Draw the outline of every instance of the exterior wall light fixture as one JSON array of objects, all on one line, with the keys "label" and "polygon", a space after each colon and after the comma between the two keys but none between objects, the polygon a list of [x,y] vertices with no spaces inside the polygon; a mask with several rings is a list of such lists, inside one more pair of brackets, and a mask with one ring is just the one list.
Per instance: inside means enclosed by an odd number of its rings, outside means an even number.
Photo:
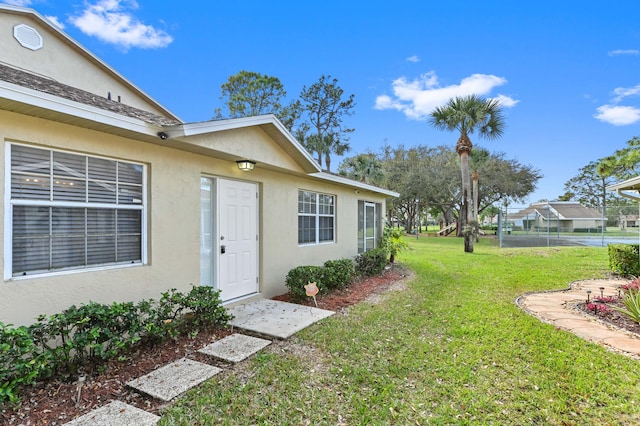
[{"label": "exterior wall light fixture", "polygon": [[249,160],[240,160],[236,161],[238,168],[243,171],[251,171],[255,168],[256,162]]}]

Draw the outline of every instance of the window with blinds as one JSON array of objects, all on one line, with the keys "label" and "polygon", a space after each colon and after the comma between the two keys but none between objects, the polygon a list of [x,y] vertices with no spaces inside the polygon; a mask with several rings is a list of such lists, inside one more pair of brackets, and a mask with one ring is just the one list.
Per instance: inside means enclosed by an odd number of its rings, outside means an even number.
[{"label": "window with blinds", "polygon": [[145,167],[140,164],[13,144],[10,147],[11,181],[10,217],[12,221],[11,236],[12,246],[11,275],[18,276],[105,265],[143,263],[143,231]]},{"label": "window with blinds", "polygon": [[335,198],[333,195],[321,194],[309,191],[300,190],[298,196],[298,244],[311,244],[335,242]]}]

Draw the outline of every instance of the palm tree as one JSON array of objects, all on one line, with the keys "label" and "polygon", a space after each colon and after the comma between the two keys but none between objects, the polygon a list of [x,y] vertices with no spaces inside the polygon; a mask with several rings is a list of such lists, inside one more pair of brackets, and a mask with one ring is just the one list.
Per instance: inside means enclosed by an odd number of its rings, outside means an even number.
[{"label": "palm tree", "polygon": [[304,139],[305,143],[304,144],[307,150],[317,155],[318,164],[322,167],[323,157],[327,172],[330,172],[331,160],[330,156],[332,152],[339,156],[343,155],[350,150],[350,145],[346,142],[341,141],[333,134],[328,134],[322,137],[317,135],[311,135]]},{"label": "palm tree", "polygon": [[364,154],[359,154],[353,157],[349,157],[342,162],[339,167],[339,173],[351,179],[378,186],[381,185],[384,178],[383,166],[381,161],[373,154],[368,153]]},{"label": "palm tree", "polygon": [[[485,99],[476,95],[468,95],[468,96],[451,98],[446,105],[437,107],[430,115],[429,123],[437,129],[451,131],[458,131],[460,135],[455,148],[460,158],[462,181],[462,204],[459,227],[463,231],[468,222],[472,219],[469,207],[471,190],[469,163],[469,157],[473,146],[468,136],[476,131],[480,137],[488,139],[496,139],[502,135],[505,125],[502,107],[496,99]],[[473,252],[473,236],[465,231],[465,252]]]}]

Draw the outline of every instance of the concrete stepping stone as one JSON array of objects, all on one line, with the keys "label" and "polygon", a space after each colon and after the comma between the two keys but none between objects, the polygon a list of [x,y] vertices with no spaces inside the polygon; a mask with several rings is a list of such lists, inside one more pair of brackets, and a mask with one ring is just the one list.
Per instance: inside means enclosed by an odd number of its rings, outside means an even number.
[{"label": "concrete stepping stone", "polygon": [[266,299],[263,299],[231,307],[227,311],[235,317],[229,324],[235,327],[267,336],[283,339],[289,338],[297,332],[323,319],[335,314],[335,312],[296,304]]},{"label": "concrete stepping stone", "polygon": [[134,380],[127,382],[127,385],[139,391],[164,401],[169,401],[182,393],[212,377],[222,371],[221,369],[213,366],[184,358],[164,366],[146,375]]},{"label": "concrete stepping stone", "polygon": [[198,352],[221,359],[232,362],[237,363],[245,359],[264,348],[272,343],[270,340],[263,339],[236,333],[228,336],[220,340],[210,344],[199,350]]},{"label": "concrete stepping stone", "polygon": [[159,416],[147,412],[138,408],[119,401],[113,401],[110,403],[94,410],[65,424],[65,426],[111,426],[115,425],[122,426],[151,426],[156,425],[160,418]]}]

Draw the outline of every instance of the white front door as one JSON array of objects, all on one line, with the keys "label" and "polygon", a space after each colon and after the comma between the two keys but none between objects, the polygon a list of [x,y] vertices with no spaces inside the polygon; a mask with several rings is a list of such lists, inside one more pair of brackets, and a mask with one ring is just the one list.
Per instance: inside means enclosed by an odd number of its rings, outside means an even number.
[{"label": "white front door", "polygon": [[[203,178],[201,187],[211,189],[207,192],[203,190],[202,202],[201,265],[201,284],[212,285],[221,291],[221,300],[227,301],[258,292],[258,282],[257,273],[258,269],[257,212],[257,184],[230,180]],[[206,199],[209,194],[210,202]]]}]

